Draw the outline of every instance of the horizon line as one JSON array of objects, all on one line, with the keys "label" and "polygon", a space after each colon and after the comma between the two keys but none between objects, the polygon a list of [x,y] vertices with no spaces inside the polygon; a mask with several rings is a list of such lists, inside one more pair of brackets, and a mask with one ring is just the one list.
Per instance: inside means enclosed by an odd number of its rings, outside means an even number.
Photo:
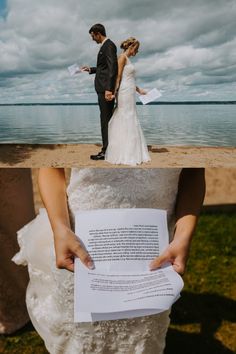
[{"label": "horizon line", "polygon": [[[51,105],[98,105],[98,102],[21,102],[23,103],[18,102],[16,103],[0,103],[0,106],[19,106],[40,105],[46,105],[44,106]],[[236,104],[236,100],[221,100],[217,101],[213,100],[208,100],[210,101],[167,101],[151,102],[145,105],[156,105],[175,104],[225,104]],[[136,105],[140,105],[142,106],[144,105],[140,102],[136,102]]]}]

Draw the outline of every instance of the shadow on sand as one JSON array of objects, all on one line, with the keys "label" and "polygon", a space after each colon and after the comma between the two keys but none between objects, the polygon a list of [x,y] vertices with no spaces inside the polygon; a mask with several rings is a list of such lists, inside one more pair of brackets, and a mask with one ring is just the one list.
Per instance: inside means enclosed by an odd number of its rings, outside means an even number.
[{"label": "shadow on sand", "polygon": [[0,144],[0,163],[5,164],[9,164],[7,165],[11,166],[15,164],[20,163],[30,158],[31,154],[37,150],[41,148],[47,149],[50,150],[54,149],[59,145],[55,144],[42,144],[44,145],[38,144]]}]

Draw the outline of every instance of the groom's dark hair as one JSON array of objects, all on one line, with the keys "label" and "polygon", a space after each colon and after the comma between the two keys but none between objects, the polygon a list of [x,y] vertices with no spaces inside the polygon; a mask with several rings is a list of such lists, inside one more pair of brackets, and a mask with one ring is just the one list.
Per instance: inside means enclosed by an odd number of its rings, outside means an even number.
[{"label": "groom's dark hair", "polygon": [[92,32],[96,34],[99,33],[104,36],[106,36],[106,32],[105,27],[101,24],[97,24],[93,25],[90,29],[89,32],[91,34]]}]

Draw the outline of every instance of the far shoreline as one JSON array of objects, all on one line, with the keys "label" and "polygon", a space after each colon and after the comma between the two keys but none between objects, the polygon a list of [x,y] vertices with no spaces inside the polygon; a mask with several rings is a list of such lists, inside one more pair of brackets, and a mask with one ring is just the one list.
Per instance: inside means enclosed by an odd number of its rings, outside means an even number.
[{"label": "far shoreline", "polygon": [[[96,106],[99,104],[96,102],[35,102],[21,103],[17,102],[19,103],[0,103],[0,106],[78,106]],[[222,101],[217,101],[212,100],[208,101],[165,101],[151,102],[147,104],[148,106],[153,105],[223,105],[227,104],[231,105],[236,104],[236,101],[232,100]],[[137,101],[136,104],[137,105],[143,106],[142,102]]]}]

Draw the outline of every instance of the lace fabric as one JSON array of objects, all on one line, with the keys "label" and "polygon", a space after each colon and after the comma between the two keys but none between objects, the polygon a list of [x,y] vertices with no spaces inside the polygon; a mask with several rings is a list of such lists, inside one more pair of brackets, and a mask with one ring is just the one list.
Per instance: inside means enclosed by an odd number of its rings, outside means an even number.
[{"label": "lace fabric", "polygon": [[[162,353],[165,345],[165,337],[169,322],[169,311],[156,315],[124,320],[93,322],[95,323],[73,323],[73,274],[65,270],[56,269],[53,242],[53,236],[46,210],[43,209],[34,221],[27,225],[17,233],[21,250],[13,259],[19,264],[27,264],[30,276],[30,281],[27,291],[27,306],[30,317],[36,329],[43,339],[49,352],[54,354],[95,353],[109,354],[116,353],[157,354]],[[180,171],[179,169],[85,169],[81,170],[73,169],[71,175],[70,183],[67,190],[68,194],[68,201],[72,217],[77,210],[85,210],[103,208],[159,208],[167,210],[168,214],[170,233],[173,233],[173,214]]]}]

